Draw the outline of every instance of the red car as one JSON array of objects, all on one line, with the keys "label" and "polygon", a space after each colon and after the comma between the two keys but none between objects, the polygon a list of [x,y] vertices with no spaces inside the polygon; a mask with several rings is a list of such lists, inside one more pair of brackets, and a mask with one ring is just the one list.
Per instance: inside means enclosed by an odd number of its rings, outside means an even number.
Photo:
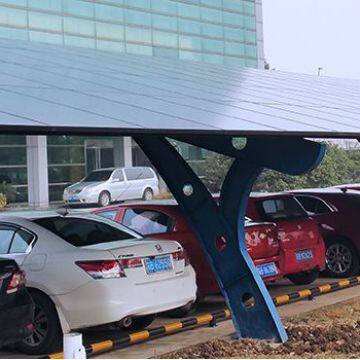
[{"label": "red car", "polygon": [[326,246],[326,271],[328,275],[335,277],[346,277],[359,274],[360,268],[360,224],[359,220],[360,210],[360,189],[357,185],[347,185],[346,188],[330,188],[310,190],[304,190],[293,192],[296,198],[310,215],[317,221],[320,226]]},{"label": "red car", "polygon": [[247,211],[247,215],[255,221],[268,221],[276,223],[277,227],[280,249],[280,270],[284,277],[288,277],[294,284],[309,284],[316,280],[320,273],[325,267],[325,245],[318,226],[317,222],[310,217],[293,195],[289,194],[252,194],[250,197]]},{"label": "red car", "polygon": [[[195,235],[182,214],[178,206],[175,202],[162,202],[158,204],[151,204],[143,203],[127,205],[120,205],[96,210],[94,213],[111,219],[123,224],[143,235],[150,236],[160,239],[169,239],[177,241],[184,247],[197,274],[197,280],[200,296],[204,296],[217,293],[220,291],[216,280],[205,256]],[[276,226],[272,223],[264,223],[258,224],[247,221],[246,230],[246,239],[249,253],[263,278],[266,281],[275,281],[282,277],[280,266],[281,260],[279,255],[280,251],[277,237]]]}]

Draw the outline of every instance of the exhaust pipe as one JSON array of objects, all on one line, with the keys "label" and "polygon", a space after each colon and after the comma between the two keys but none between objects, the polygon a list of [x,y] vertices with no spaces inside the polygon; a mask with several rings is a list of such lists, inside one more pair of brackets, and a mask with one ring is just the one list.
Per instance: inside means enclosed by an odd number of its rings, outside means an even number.
[{"label": "exhaust pipe", "polygon": [[126,317],[120,321],[122,327],[127,328],[131,326],[133,321],[132,319],[133,318],[129,316],[127,317]]}]

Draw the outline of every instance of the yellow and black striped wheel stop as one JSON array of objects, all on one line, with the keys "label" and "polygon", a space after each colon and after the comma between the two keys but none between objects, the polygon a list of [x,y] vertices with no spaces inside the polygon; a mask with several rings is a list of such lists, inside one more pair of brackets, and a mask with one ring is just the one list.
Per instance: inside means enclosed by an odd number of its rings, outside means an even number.
[{"label": "yellow and black striped wheel stop", "polygon": [[[116,337],[112,339],[90,344],[85,346],[86,354],[89,357],[105,352],[117,350],[142,342],[184,331],[207,325],[214,326],[219,322],[230,319],[231,315],[229,309],[225,309],[211,313],[204,314],[170,323],[154,328]],[[276,306],[280,306],[304,299],[312,299],[323,294],[329,293],[343,289],[360,285],[360,276],[358,276],[324,285],[314,287],[297,291],[289,294],[274,297],[273,300]],[[63,352],[50,354],[40,359],[63,359]]]}]

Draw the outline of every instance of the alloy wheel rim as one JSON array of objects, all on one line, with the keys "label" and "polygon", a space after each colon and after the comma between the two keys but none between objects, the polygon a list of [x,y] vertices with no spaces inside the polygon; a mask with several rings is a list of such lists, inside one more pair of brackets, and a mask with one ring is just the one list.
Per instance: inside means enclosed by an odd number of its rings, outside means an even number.
[{"label": "alloy wheel rim", "polygon": [[103,194],[101,198],[101,203],[103,207],[108,206],[110,201],[109,200],[109,196],[107,194]]},{"label": "alloy wheel rim", "polygon": [[34,329],[32,335],[31,335],[24,340],[26,344],[32,347],[38,346],[39,345],[43,342],[47,335],[49,327],[49,324],[48,319],[45,313],[42,308],[36,305],[35,304],[34,319]]},{"label": "alloy wheel rim", "polygon": [[145,200],[150,201],[148,200],[152,200],[152,193],[149,191],[148,190],[145,194]]},{"label": "alloy wheel rim", "polygon": [[351,268],[353,256],[351,250],[344,244],[337,243],[328,247],[326,254],[326,262],[328,269],[334,273],[339,274],[343,274],[347,272]]}]

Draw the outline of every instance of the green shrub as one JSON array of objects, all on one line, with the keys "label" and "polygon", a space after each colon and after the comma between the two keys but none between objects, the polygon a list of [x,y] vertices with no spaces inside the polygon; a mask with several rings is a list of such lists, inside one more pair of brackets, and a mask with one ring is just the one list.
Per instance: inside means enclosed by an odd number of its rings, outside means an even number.
[{"label": "green shrub", "polygon": [[2,193],[0,193],[0,209],[4,208],[7,204],[7,200],[6,196]]},{"label": "green shrub", "polygon": [[10,184],[5,182],[1,182],[3,183],[0,183],[0,195],[1,193],[4,197],[5,196],[7,204],[8,203],[14,201],[16,196],[16,191],[14,187]]}]

